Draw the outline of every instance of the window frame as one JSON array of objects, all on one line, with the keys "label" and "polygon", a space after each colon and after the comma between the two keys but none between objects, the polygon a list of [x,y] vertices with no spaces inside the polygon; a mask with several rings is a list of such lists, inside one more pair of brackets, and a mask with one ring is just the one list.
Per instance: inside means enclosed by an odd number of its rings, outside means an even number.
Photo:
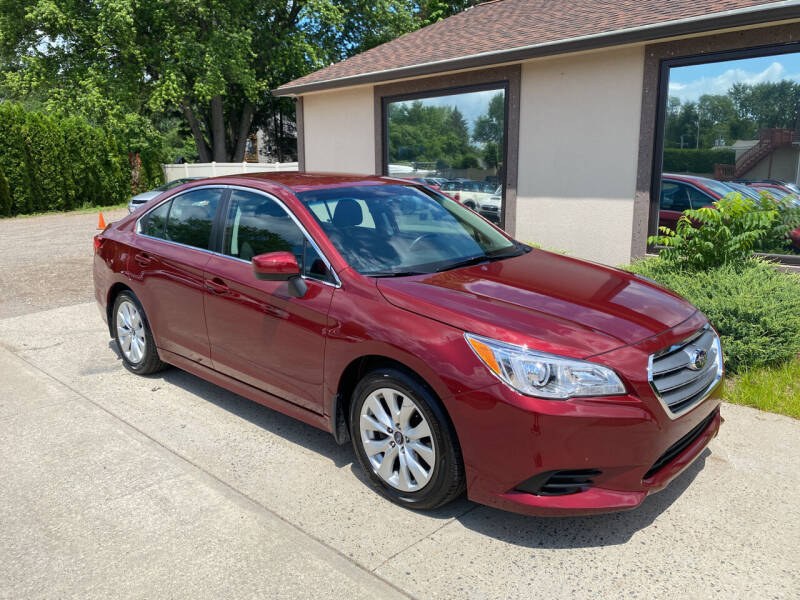
[{"label": "window frame", "polygon": [[[658,228],[660,205],[660,192],[663,168],[664,142],[667,104],[669,95],[668,87],[670,70],[677,67],[692,66],[752,58],[775,56],[800,52],[800,41],[772,44],[768,44],[703,53],[660,59],[658,65],[658,81],[656,97],[656,113],[649,194],[650,194],[649,212],[647,224],[647,237],[658,235]],[[792,255],[775,254],[769,256],[789,258],[788,262],[792,262]],[[655,246],[647,243],[647,252],[657,252]]]},{"label": "window frame", "polygon": [[[507,192],[509,181],[508,175],[510,158],[509,129],[511,103],[510,98],[512,92],[510,79],[502,79],[480,83],[429,89],[412,92],[380,96],[380,127],[381,175],[389,176],[389,146],[388,142],[389,128],[388,116],[390,103],[401,102],[449,96],[483,91],[502,90],[504,94],[503,155],[503,166],[499,178],[499,183],[502,187],[501,204],[501,218],[500,227],[505,231],[509,221],[507,217]],[[516,154],[512,159],[517,160]]]},{"label": "window frame", "polygon": [[[222,237],[224,233],[224,225],[229,207],[231,191],[236,190],[262,195],[276,202],[289,216],[299,228],[307,243],[311,244],[325,264],[332,276],[333,282],[311,277],[300,275],[303,279],[338,288],[342,286],[341,280],[327,257],[305,227],[284,202],[274,195],[259,189],[244,186],[211,184],[198,186],[186,189],[169,196],[140,215],[136,219],[133,230],[135,235],[177,246],[248,264],[252,262],[222,253]],[[203,189],[222,189],[224,193],[218,204],[216,213],[212,226],[210,249],[199,248],[170,240],[150,236],[142,232],[142,220],[159,207],[167,202],[171,202],[176,198],[187,193]]]}]

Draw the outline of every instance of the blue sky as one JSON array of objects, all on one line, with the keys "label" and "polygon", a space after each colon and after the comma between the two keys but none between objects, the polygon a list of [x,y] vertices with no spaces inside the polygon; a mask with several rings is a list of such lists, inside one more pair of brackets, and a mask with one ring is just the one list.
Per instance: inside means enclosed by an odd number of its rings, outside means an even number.
[{"label": "blue sky", "polygon": [[[487,113],[490,99],[496,94],[503,93],[503,90],[489,90],[483,91],[421,99],[424,105],[431,106],[456,106],[464,116],[469,125],[471,132],[476,118]],[[405,101],[398,104],[405,105],[410,104],[415,101]]]},{"label": "blue sky", "polygon": [[780,55],[711,63],[700,65],[672,68],[670,72],[669,87],[669,95],[678,97],[683,101],[696,101],[702,94],[725,94],[733,83],[739,82],[750,83],[770,82],[788,79],[800,82],[800,53]]}]

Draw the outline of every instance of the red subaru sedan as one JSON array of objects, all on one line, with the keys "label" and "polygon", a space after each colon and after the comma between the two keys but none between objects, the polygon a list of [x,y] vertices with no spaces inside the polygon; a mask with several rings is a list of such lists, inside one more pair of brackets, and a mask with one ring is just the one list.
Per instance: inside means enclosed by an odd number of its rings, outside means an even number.
[{"label": "red subaru sedan", "polygon": [[619,270],[527,247],[462,205],[429,188],[392,178],[281,173],[232,176],[188,183],[165,193],[95,237],[94,278],[96,297],[126,368],[144,376],[171,364],[332,433],[340,444],[352,440],[356,457],[374,486],[389,499],[409,508],[433,509],[464,493],[479,503],[531,515],[599,513],[633,508],[667,484],[699,456],[721,425],[719,393],[724,368],[719,338],[703,314],[685,300],[647,280]]}]

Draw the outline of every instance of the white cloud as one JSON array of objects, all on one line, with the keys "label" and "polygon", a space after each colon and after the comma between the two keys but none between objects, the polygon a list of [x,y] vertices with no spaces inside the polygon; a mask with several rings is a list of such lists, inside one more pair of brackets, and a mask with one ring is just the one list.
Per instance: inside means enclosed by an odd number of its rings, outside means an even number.
[{"label": "white cloud", "polygon": [[751,84],[766,82],[773,82],[788,79],[800,82],[800,74],[787,74],[784,66],[776,61],[760,72],[754,72],[739,68],[729,69],[718,75],[713,77],[704,76],[700,78],[681,83],[670,81],[669,86],[669,95],[678,97],[683,101],[695,101],[704,94],[725,94],[733,84],[737,82]]},{"label": "white cloud", "polygon": [[[503,93],[503,90],[494,89],[477,92],[470,92],[459,94],[421,99],[424,105],[435,106],[453,106],[458,108],[471,128],[473,127],[476,119],[487,112],[490,100],[495,95],[499,93]],[[403,104],[411,104],[413,101],[404,101]]]}]

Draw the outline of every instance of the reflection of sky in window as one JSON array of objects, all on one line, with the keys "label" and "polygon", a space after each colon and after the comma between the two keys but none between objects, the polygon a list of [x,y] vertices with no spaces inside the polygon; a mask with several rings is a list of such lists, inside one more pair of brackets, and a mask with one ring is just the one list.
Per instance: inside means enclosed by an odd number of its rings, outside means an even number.
[{"label": "reflection of sky in window", "polygon": [[670,72],[669,85],[669,95],[679,98],[683,101],[696,101],[702,94],[726,94],[732,85],[737,82],[752,84],[766,82],[773,82],[787,79],[800,82],[800,52],[796,53],[744,59],[672,68]]},{"label": "reflection of sky in window", "polygon": [[[480,116],[487,113],[490,100],[494,95],[504,93],[502,89],[498,89],[467,93],[419,99],[426,106],[456,106],[469,124],[470,130],[473,128],[475,120]],[[393,103],[397,105],[404,106],[410,105],[417,100],[411,100]]]}]

